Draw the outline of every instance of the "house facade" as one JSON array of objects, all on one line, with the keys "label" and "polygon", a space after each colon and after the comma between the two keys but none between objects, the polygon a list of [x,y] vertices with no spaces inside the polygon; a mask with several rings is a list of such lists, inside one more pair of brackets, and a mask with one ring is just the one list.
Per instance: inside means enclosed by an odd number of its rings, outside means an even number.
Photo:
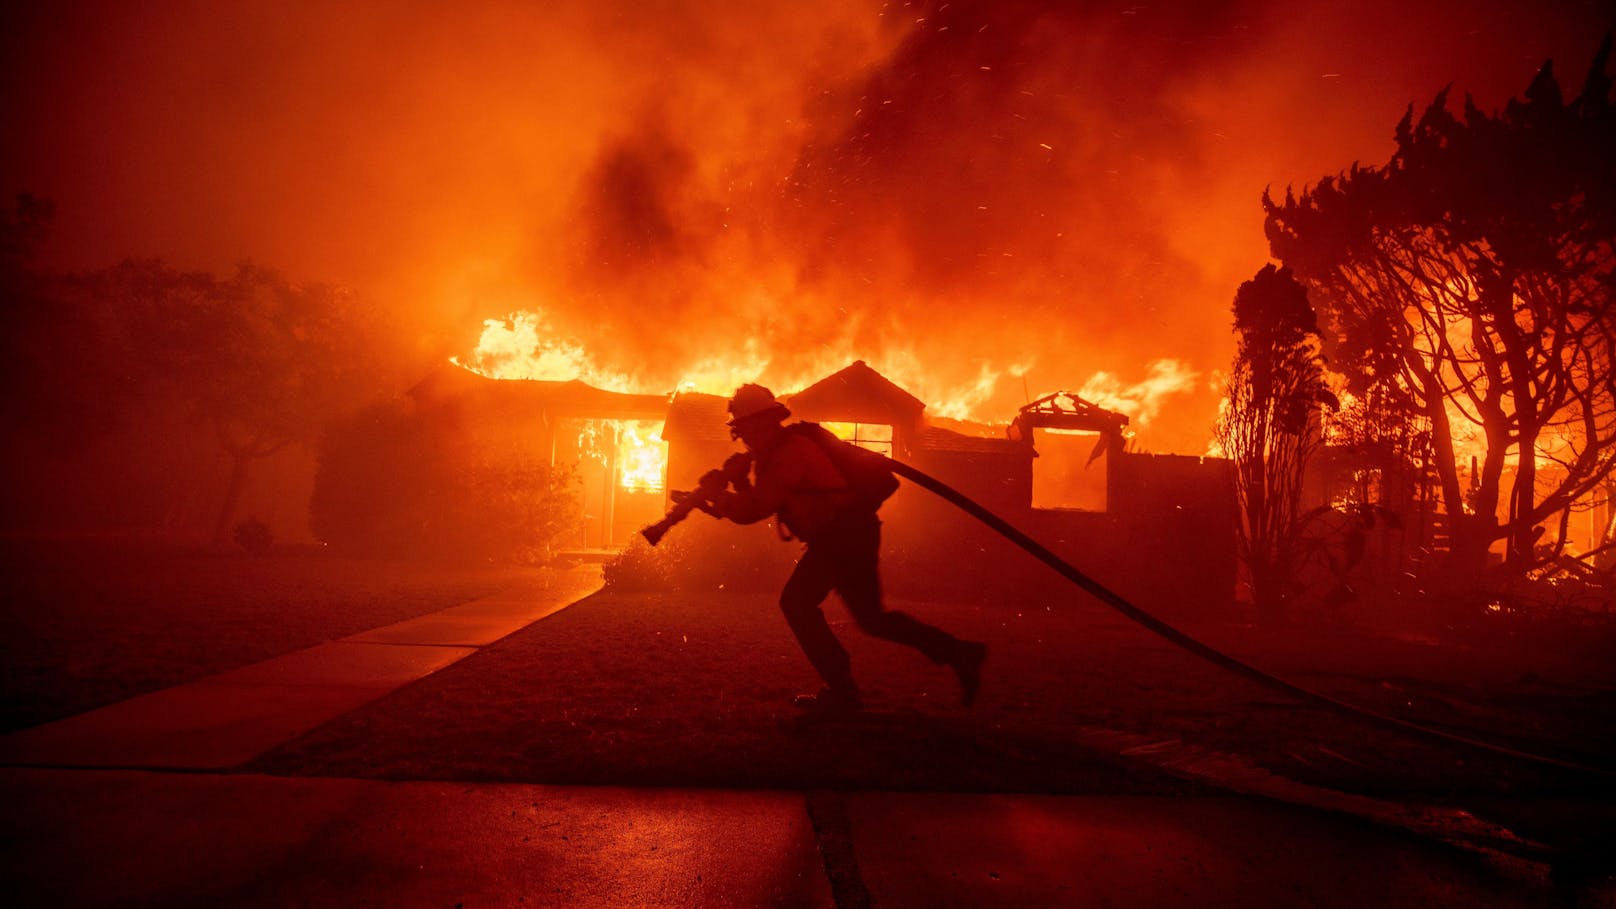
[{"label": "house facade", "polygon": [[493,460],[525,460],[574,470],[584,519],[568,546],[576,550],[618,549],[640,529],[663,513],[666,492],[661,468],[663,445],[658,436],[668,413],[669,395],[625,394],[599,389],[579,381],[495,380],[446,363],[408,392],[417,411],[453,428],[458,436]]},{"label": "house facade", "polygon": [[[1227,617],[1233,604],[1236,580],[1235,508],[1232,472],[1224,459],[1126,452],[1121,433],[1128,419],[1070,395],[1052,396],[1024,407],[1006,432],[986,427],[926,420],[924,403],[860,361],[798,392],[781,397],[796,419],[824,423],[840,436],[908,463],[967,495],[1024,530],[1104,584],[1153,612],[1180,617]],[[887,583],[892,592],[999,600],[1010,598],[1052,602],[1074,596],[1061,579],[978,522],[923,490],[905,487],[883,507]],[[683,392],[672,399],[663,433],[668,443],[668,487],[686,490],[738,447],[729,437],[724,397]]]},{"label": "house facade", "polygon": [[[823,423],[839,436],[907,463],[964,493],[1025,531],[1107,586],[1155,613],[1183,618],[1227,616],[1232,605],[1237,580],[1233,475],[1224,459],[1130,453],[1122,442],[1127,418],[1071,395],[1054,395],[1023,407],[1007,429],[926,418],[924,403],[860,360],[802,390],[780,396],[795,419]],[[573,381],[492,380],[450,366],[411,391],[417,405],[453,422],[481,448],[524,456],[575,469],[582,487],[585,523],[575,542],[578,548],[621,549],[666,510],[671,490],[693,488],[701,475],[741,448],[729,435],[726,397],[686,391],[671,396],[618,394]],[[1082,598],[1052,572],[958,509],[920,489],[905,485],[884,507],[884,577],[892,593],[1047,604]],[[754,528],[735,528],[698,515],[677,534],[715,550],[710,557],[769,562],[766,572],[784,573],[797,551]],[[638,456],[652,466],[636,475],[628,468]]]}]

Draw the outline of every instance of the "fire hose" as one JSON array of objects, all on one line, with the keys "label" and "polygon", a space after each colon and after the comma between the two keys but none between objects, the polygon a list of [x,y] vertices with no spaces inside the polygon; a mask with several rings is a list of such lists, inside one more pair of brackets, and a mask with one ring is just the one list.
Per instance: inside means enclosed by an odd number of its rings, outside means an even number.
[{"label": "fire hose", "polygon": [[[1287,694],[1304,703],[1430,741],[1462,747],[1515,760],[1606,778],[1616,778],[1616,770],[1516,749],[1488,741],[1419,724],[1330,696],[1281,678],[1208,645],[1141,608],[1083,572],[1009,522],[957,490],[918,469],[892,458],[885,459],[893,473],[910,481],[969,514],[1091,596],[1169,642],[1225,670],[1267,687]],[[703,491],[675,494],[676,504],[662,520],[641,531],[653,546],[670,529],[703,504]]]}]

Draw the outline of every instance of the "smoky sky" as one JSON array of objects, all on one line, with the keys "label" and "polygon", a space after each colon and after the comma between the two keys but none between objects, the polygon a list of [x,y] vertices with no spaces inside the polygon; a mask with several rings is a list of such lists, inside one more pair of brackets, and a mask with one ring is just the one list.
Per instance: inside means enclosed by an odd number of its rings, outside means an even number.
[{"label": "smoky sky", "polygon": [[670,387],[687,363],[745,349],[774,382],[858,355],[931,398],[975,387],[983,415],[1010,414],[1026,395],[1079,386],[1100,370],[1135,383],[1160,359],[1177,360],[1199,378],[1168,404],[1142,440],[1157,450],[1201,451],[1215,407],[1214,376],[1233,352],[1229,308],[1235,289],[1268,261],[1257,200],[1265,187],[1307,183],[1353,164],[1384,162],[1397,118],[1450,84],[1490,110],[1521,91],[1546,57],[1573,92],[1612,16],[1604,3],[1323,2],[1133,3],[1032,2],[576,3],[54,4],[4,13],[3,188],[53,198],[59,214],[42,258],[55,267],[90,268],[138,255],[216,271],[250,259],[305,278],[349,284],[384,301],[398,335],[426,359],[465,351],[486,319],[534,307],[605,362]]}]

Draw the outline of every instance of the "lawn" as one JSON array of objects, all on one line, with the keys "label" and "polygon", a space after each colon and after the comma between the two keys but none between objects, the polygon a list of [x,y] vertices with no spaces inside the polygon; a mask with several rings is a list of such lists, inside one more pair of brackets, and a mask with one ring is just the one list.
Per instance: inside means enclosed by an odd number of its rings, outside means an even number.
[{"label": "lawn", "polygon": [[[833,601],[827,611],[853,655],[869,711],[857,721],[798,729],[789,696],[817,685],[768,595],[714,592],[710,595],[605,591],[264,757],[256,768],[277,773],[413,778],[735,786],[1086,792],[1170,791],[1183,787],[1139,765],[1096,752],[1081,743],[1082,731],[1102,727],[1192,743],[1239,755],[1291,778],[1375,794],[1436,799],[1526,790],[1562,794],[1578,782],[1443,747],[1430,746],[1310,708],[1207,665],[1088,601],[1008,606],[897,602],[893,605],[992,647],[981,700],[972,711],[960,707],[954,678],[908,650],[860,634]],[[1311,686],[1385,711],[1464,725],[1566,751],[1598,751],[1591,743],[1616,741],[1616,682],[1606,661],[1452,647],[1347,633],[1254,635],[1248,629],[1201,629],[1220,644]]]},{"label": "lawn", "polygon": [[263,556],[207,552],[157,544],[9,541],[0,544],[5,561],[0,618],[0,732],[36,724],[485,596],[535,575],[531,569],[471,569],[337,558],[316,550],[286,551]]}]

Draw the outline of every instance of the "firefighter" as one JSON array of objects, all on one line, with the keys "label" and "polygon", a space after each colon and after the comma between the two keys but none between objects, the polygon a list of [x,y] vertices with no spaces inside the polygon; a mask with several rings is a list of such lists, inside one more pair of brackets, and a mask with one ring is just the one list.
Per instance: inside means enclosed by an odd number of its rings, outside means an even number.
[{"label": "firefighter", "polygon": [[[868,634],[912,647],[937,664],[948,666],[958,678],[965,706],[975,701],[987,649],[984,643],[966,641],[883,605],[878,569],[880,540],[879,500],[872,505],[838,469],[825,448],[806,433],[792,431],[813,424],[782,425],[790,412],[763,385],[747,384],[740,387],[728,404],[730,435],[746,444],[747,454],[733,456],[723,470],[704,479],[704,487],[733,486],[712,497],[712,512],[740,524],[751,524],[775,515],[789,534],[807,545],[780,596],[780,607],[801,648],[825,684],[818,693],[798,696],[794,701],[808,716],[835,716],[856,712],[862,705],[847,652],[828,625],[820,605],[832,590],[838,593],[859,627]],[[848,445],[832,438],[825,444]]]}]

